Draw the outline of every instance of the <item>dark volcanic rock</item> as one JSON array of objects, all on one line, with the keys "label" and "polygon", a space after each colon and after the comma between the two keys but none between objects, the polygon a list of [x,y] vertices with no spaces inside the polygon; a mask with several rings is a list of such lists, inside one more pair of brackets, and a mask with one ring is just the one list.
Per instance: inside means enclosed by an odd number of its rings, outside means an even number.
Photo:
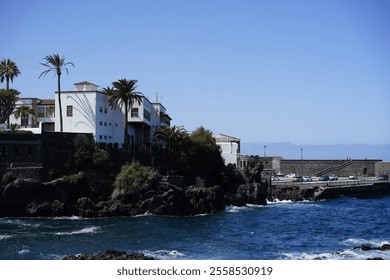
[{"label": "dark volcanic rock", "polygon": [[66,256],[62,259],[65,260],[154,260],[154,258],[152,257],[145,256],[144,254],[140,253],[128,253],[123,251],[111,250],[107,250],[96,254],[86,254],[74,255]]},{"label": "dark volcanic rock", "polygon": [[360,249],[363,251],[377,250],[381,251],[385,251],[390,250],[390,244],[384,244],[378,247],[373,247],[368,245],[364,245],[358,246],[353,248],[353,250]]},{"label": "dark volcanic rock", "polygon": [[[106,180],[97,187],[90,186],[90,182],[95,182],[99,177],[95,181],[87,178],[93,177],[95,173],[88,173],[88,176],[82,172],[44,183],[34,180],[25,179],[12,182],[5,186],[0,186],[0,216],[28,216],[32,217],[47,216],[64,216],[77,215],[83,217],[124,216],[131,216],[149,213],[158,215],[181,216],[188,216],[218,212],[224,210],[226,205],[233,205],[242,206],[246,204],[258,204],[265,205],[268,185],[268,180],[261,180],[261,165],[246,168],[245,181],[243,175],[239,173],[235,166],[230,166],[227,170],[223,181],[220,185],[210,186],[206,180],[199,177],[190,179],[179,176],[163,177],[159,183],[127,193],[118,193],[107,197],[108,191],[113,186]],[[192,185],[185,184],[190,181]]]},{"label": "dark volcanic rock", "polygon": [[75,206],[79,198],[86,196],[90,193],[89,187],[81,175],[68,180],[62,178],[46,183],[39,182],[38,180],[26,179],[18,179],[0,189],[0,216],[47,216],[70,215],[77,215]]}]

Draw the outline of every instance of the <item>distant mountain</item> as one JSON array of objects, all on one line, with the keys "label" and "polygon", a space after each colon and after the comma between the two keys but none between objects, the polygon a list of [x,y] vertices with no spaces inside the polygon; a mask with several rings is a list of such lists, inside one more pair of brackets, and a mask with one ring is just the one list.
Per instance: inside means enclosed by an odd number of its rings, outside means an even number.
[{"label": "distant mountain", "polygon": [[301,155],[305,159],[345,159],[349,158],[354,159],[381,159],[384,161],[390,161],[390,144],[373,145],[363,144],[350,144],[352,145],[344,144],[320,145],[296,145],[289,142],[272,143],[262,142],[255,142],[251,143],[245,142],[241,142],[241,155],[255,155],[264,156],[264,152],[266,152],[266,156],[279,156],[285,159],[301,159]]}]

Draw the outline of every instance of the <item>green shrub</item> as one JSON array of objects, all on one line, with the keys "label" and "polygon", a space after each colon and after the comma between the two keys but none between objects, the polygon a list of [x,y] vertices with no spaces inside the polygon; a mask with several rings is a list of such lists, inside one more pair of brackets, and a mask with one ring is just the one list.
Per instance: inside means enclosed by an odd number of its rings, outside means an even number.
[{"label": "green shrub", "polygon": [[102,149],[97,148],[93,153],[92,157],[93,163],[95,167],[101,167],[105,165],[108,162],[109,158],[109,153],[106,151]]},{"label": "green shrub", "polygon": [[152,188],[157,181],[158,177],[158,173],[151,168],[142,165],[138,162],[134,162],[131,164],[122,165],[121,172],[115,177],[113,196],[116,196],[120,194],[127,195],[137,194],[138,193]]},{"label": "green shrub", "polygon": [[77,184],[79,181],[83,179],[85,175],[83,174],[85,173],[80,172],[79,173],[65,176],[62,177],[63,179],[73,185]]}]

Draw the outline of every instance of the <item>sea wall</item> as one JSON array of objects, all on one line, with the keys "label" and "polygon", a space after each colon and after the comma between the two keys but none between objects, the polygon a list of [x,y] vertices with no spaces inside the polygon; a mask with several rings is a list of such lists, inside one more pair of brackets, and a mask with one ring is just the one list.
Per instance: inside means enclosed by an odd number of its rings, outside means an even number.
[{"label": "sea wall", "polygon": [[375,176],[386,175],[390,176],[390,162],[377,162],[375,165]]},{"label": "sea wall", "polygon": [[361,198],[366,198],[390,194],[390,182],[376,182],[372,184],[368,184],[345,186],[332,186],[318,185],[314,184],[309,186],[305,185],[297,185],[295,184],[279,186],[272,186],[268,188],[267,200],[271,201],[280,200],[288,200],[295,201],[310,200],[314,201],[324,199],[330,199],[342,196],[345,196]]},{"label": "sea wall", "polygon": [[375,165],[377,162],[381,162],[381,160],[286,160],[282,159],[280,165],[280,171],[285,174],[293,173],[297,174],[304,175],[318,176],[326,174],[333,174],[345,177],[354,174],[360,176],[375,176]]}]

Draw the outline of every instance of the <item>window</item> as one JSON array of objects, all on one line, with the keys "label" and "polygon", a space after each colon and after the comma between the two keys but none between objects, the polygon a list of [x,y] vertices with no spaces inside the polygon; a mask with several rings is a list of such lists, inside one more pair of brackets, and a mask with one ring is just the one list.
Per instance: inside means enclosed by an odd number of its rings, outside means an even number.
[{"label": "window", "polygon": [[104,122],[104,126],[107,126],[107,122]]},{"label": "window", "polygon": [[131,113],[131,117],[138,117],[139,116],[138,113],[138,108],[132,108]]},{"label": "window", "polygon": [[103,107],[101,105],[99,111],[102,112],[103,112]]},{"label": "window", "polygon": [[107,140],[107,136],[104,136],[104,140]]},{"label": "window", "polygon": [[45,108],[46,109],[45,107],[38,107],[38,117],[41,118],[47,117],[45,115],[45,110],[46,112]]},{"label": "window", "polygon": [[102,120],[101,122],[100,120],[99,125],[102,126],[103,124]]},{"label": "window", "polygon": [[67,108],[67,117],[72,117],[73,115],[73,106],[72,105],[68,105]]},{"label": "window", "polygon": [[21,126],[26,127],[28,126],[28,120],[29,122],[28,116],[22,116],[21,119]]},{"label": "window", "polygon": [[99,139],[102,139],[102,135],[99,135]]},{"label": "window", "polygon": [[149,121],[151,120],[151,115],[149,111],[148,113],[148,111],[144,109],[144,118]]},{"label": "window", "polygon": [[104,108],[104,113],[108,114],[107,113],[107,108]]}]

